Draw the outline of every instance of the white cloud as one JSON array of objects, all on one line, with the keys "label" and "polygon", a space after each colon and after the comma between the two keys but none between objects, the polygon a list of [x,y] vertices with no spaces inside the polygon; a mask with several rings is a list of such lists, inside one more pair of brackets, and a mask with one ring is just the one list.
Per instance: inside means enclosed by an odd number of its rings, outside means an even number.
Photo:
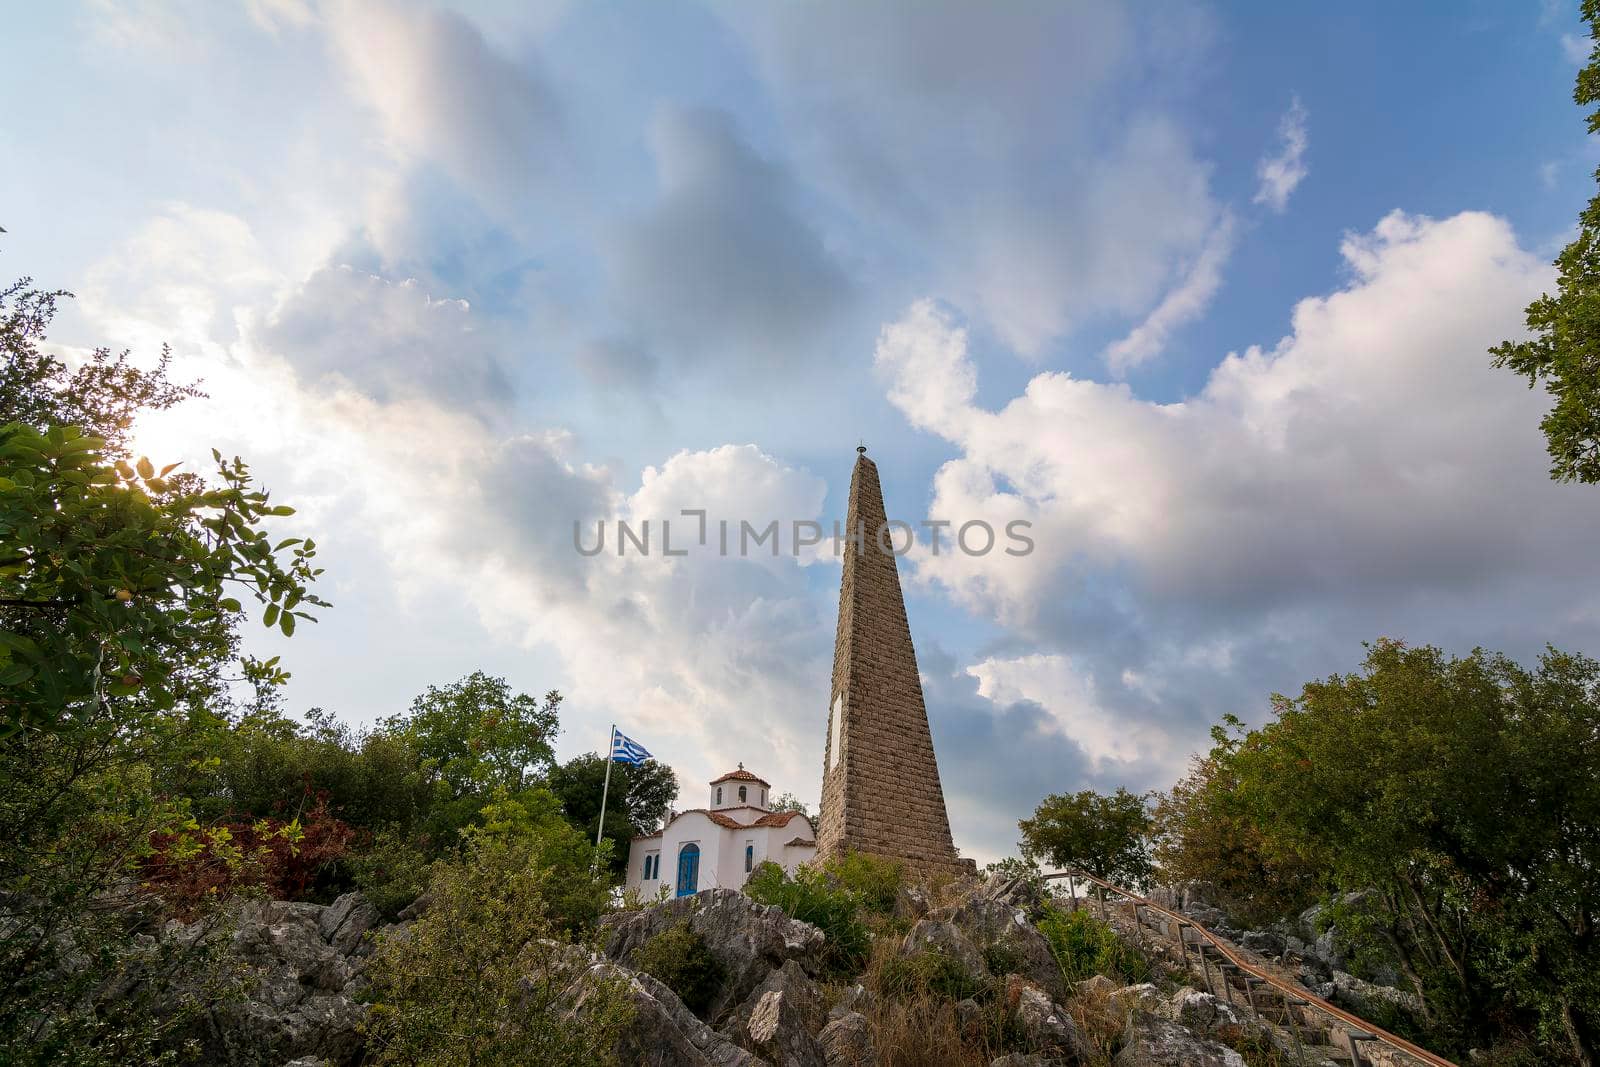
[{"label": "white cloud", "polygon": [[1204,314],[1222,283],[1222,271],[1233,249],[1235,234],[1235,221],[1231,213],[1225,212],[1179,284],[1165,295],[1149,316],[1126,336],[1107,347],[1103,357],[1110,369],[1119,375],[1148,361],[1163,350],[1173,332]]},{"label": "white cloud", "polygon": [[1600,566],[1591,548],[1600,498],[1549,482],[1538,424],[1545,401],[1490,366],[1486,347],[1521,330],[1522,307],[1551,282],[1548,265],[1520,247],[1505,221],[1477,212],[1436,220],[1394,213],[1342,245],[1351,280],[1340,292],[1299,302],[1289,337],[1224,358],[1199,393],[1174,404],[1145,401],[1127,387],[1043,372],[998,410],[978,406],[964,332],[950,315],[921,302],[883,333],[878,355],[891,400],[914,426],[943,435],[960,450],[934,477],[930,516],[1032,521],[1037,550],[1027,556],[912,553],[913,586],[940,588],[1040,656],[992,657],[974,668],[997,700],[1035,700],[1099,758],[1121,756],[1110,723],[1137,739],[1138,761],[1123,766],[1126,781],[1156,785],[1223,710],[1259,715],[1267,693],[1355,663],[1361,640],[1387,634],[1464,649],[1479,643],[1530,656],[1547,640],[1567,646],[1595,638]]},{"label": "white cloud", "polygon": [[1278,133],[1281,144],[1276,154],[1264,156],[1258,164],[1257,173],[1260,185],[1252,202],[1265,205],[1278,214],[1285,211],[1290,196],[1309,172],[1303,158],[1309,144],[1306,126],[1308,114],[1296,97],[1280,122]]},{"label": "white cloud", "polygon": [[1204,15],[1192,4],[1165,5],[1159,18],[1097,0],[1074,4],[1002,7],[892,0],[877,4],[737,5],[721,10],[754,47],[788,137],[795,168],[845,212],[827,236],[875,266],[892,262],[981,319],[1016,352],[1035,357],[1055,340],[1095,316],[1144,312],[1171,282],[1172,264],[1195,256],[1217,220],[1208,167],[1197,157],[1183,122],[1141,94],[1148,82],[1159,82],[1162,94],[1181,91],[1211,34]]},{"label": "white cloud", "polygon": [[503,212],[527,203],[532,196],[558,193],[570,185],[570,153],[566,150],[560,103],[527,54],[513,59],[492,45],[475,25],[454,12],[409,10],[369,0],[335,0],[326,17],[332,40],[362,97],[376,112],[389,143],[402,158],[435,161],[457,180]]},{"label": "white cloud", "polygon": [[1573,33],[1563,33],[1560,39],[1561,48],[1564,56],[1568,62],[1575,66],[1581,67],[1586,65],[1590,59],[1594,41]]}]

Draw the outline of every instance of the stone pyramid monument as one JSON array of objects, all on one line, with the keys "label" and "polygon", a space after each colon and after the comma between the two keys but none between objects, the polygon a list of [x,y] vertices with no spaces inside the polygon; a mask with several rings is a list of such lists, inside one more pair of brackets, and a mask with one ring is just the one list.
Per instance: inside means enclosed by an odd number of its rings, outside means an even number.
[{"label": "stone pyramid monument", "polygon": [[849,490],[847,522],[819,818],[818,857],[825,860],[849,849],[900,860],[916,871],[961,869],[953,844],[895,557],[879,546],[886,515],[876,466],[861,447]]}]

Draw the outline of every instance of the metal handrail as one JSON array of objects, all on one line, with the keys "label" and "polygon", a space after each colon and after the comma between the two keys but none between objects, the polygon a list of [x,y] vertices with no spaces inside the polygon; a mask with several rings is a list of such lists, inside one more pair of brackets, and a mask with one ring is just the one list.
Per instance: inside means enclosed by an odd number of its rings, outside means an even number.
[{"label": "metal handrail", "polygon": [[1139,922],[1136,907],[1144,906],[1194,930],[1233,965],[1242,971],[1274,987],[1281,994],[1298,998],[1349,1026],[1360,1028],[1377,1040],[1435,1067],[1459,1067],[1454,1062],[1420,1047],[1324,1000],[1298,984],[1290,982],[1247,962],[1234,952],[1231,944],[1188,917],[1086,872],[1073,869],[1044,875],[1046,880],[1065,879],[1082,879],[1135,903],[1135,924]]}]

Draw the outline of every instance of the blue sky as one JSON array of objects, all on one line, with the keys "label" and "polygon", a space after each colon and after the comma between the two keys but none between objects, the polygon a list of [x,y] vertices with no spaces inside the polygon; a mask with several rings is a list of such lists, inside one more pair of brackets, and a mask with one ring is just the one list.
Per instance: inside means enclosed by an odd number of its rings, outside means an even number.
[{"label": "blue sky", "polygon": [[1015,821],[1051,790],[1167,787],[1223,712],[1261,721],[1269,694],[1359,663],[1362,640],[1387,635],[1453,648],[1600,650],[1594,535],[1600,495],[1545,481],[1537,396],[1488,366],[1484,348],[1513,333],[1592,186],[1595,154],[1569,92],[1586,47],[1573,4],[1380,4],[483,4],[270,0],[227,4],[103,0],[23,8],[9,23],[22,47],[0,75],[11,108],[0,128],[0,253],[8,270],[77,292],[54,337],[68,358],[103,342],[150,358],[164,341],[212,396],[138,427],[153,459],[202,461],[213,446],[245,455],[323,548],[334,611],[284,645],[294,709],[323,705],[360,724],[400,709],[421,689],[483,667],[527,690],[567,694],[563,754],[599,747],[613,719],[677,768],[691,804],[702,781],[740,761],[814,802],[820,769],[838,569],[831,557],[582,559],[570,547],[573,520],[670,518],[686,507],[756,522],[839,518],[858,438],[877,459],[893,516],[1033,521],[1039,549],[1025,560],[912,554],[901,562],[958,844],[985,860],[1011,849]]}]

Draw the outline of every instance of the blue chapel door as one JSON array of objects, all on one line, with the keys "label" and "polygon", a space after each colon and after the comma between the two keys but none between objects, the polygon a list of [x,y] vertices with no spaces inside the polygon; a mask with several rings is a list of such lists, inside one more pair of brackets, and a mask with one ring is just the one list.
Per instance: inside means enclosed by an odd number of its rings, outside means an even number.
[{"label": "blue chapel door", "polygon": [[698,872],[698,865],[700,850],[697,844],[692,843],[684,845],[679,854],[676,891],[676,896],[692,895],[697,892]]}]

